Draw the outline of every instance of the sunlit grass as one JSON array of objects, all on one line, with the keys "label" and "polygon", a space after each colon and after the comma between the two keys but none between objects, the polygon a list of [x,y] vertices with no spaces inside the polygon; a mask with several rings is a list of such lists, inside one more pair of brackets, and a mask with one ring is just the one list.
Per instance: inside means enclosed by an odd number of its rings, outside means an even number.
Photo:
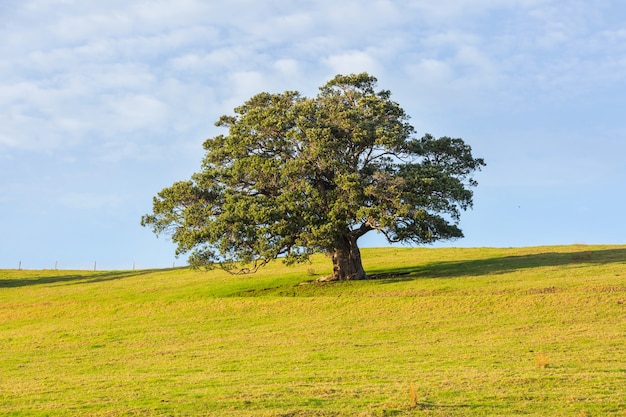
[{"label": "sunlit grass", "polygon": [[316,283],[315,278],[329,273],[330,262],[320,255],[310,264],[287,268],[278,262],[252,276],[232,276],[220,271],[201,272],[184,269],[140,271],[0,271],[0,415],[86,415],[345,416],[512,416],[625,416],[626,404],[626,246],[569,246],[513,249],[363,249],[366,270],[378,279],[360,282]]}]

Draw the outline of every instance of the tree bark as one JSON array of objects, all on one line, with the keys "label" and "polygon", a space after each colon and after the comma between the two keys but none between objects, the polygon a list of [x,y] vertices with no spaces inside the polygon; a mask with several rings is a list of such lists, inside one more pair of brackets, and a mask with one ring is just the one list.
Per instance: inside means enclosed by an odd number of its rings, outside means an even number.
[{"label": "tree bark", "polygon": [[341,280],[362,280],[368,278],[363,268],[360,251],[357,244],[357,236],[349,236],[342,241],[338,247],[329,252],[333,265],[333,274],[322,279],[328,281]]}]

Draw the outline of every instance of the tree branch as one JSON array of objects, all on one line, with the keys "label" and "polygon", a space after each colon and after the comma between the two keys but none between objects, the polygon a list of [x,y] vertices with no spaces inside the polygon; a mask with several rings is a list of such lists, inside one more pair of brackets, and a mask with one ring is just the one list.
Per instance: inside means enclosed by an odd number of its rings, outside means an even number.
[{"label": "tree branch", "polygon": [[354,239],[358,239],[359,238],[367,233],[372,230],[375,230],[375,228],[371,226],[369,222],[363,222],[359,228],[354,230],[350,232],[350,236],[354,238]]}]

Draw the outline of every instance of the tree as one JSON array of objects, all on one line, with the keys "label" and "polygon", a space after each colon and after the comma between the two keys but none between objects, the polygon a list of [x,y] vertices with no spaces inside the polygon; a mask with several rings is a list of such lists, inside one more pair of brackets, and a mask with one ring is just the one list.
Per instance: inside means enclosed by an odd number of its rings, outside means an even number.
[{"label": "tree", "polygon": [[195,267],[211,267],[218,264],[230,272],[251,272],[270,261],[280,257],[288,264],[306,261],[313,252],[324,252],[332,259],[333,273],[328,279],[346,280],[367,278],[356,241],[371,230],[381,232],[388,241],[421,244],[464,236],[459,228],[460,212],[472,206],[472,187],[478,185],[470,175],[483,166],[484,160],[472,157],[471,149],[463,140],[444,137],[437,139],[430,135],[414,138],[414,130],[402,108],[390,98],[390,91],[375,92],[376,78],[365,73],[345,76],[338,75],[322,87],[316,98],[307,98],[292,90],[280,94],[260,93],[235,109],[235,116],[222,116],[215,125],[229,129],[228,133],[204,141],[205,155],[200,172],[193,174],[190,180],[176,183],[158,193],[153,202],[153,213],[142,216],[142,226],[151,226],[156,234],[169,233],[177,246],[176,255],[190,253],[189,264]]}]

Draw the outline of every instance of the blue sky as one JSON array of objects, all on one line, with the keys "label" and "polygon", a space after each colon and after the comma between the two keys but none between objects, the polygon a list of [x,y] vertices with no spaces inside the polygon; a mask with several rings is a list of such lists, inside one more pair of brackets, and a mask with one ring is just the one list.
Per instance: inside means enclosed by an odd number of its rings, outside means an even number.
[{"label": "blue sky", "polygon": [[[164,236],[158,238],[139,225],[140,217],[151,210],[152,197],[163,188],[199,170],[204,139],[223,132],[213,122],[259,91],[297,90],[310,97],[333,75],[366,71],[378,78],[380,89],[391,89],[393,99],[405,109],[419,134],[462,137],[488,165],[477,177],[474,207],[460,219],[466,238],[436,246],[519,246],[565,244],[626,244],[626,162],[626,5],[620,0],[363,0],[359,1],[215,0],[140,1],[136,0],[25,0],[0,2],[0,268],[60,268],[81,268],[118,269],[164,267],[185,263],[174,258],[174,245]],[[360,241],[362,246],[383,246],[385,241],[369,234]]]}]

